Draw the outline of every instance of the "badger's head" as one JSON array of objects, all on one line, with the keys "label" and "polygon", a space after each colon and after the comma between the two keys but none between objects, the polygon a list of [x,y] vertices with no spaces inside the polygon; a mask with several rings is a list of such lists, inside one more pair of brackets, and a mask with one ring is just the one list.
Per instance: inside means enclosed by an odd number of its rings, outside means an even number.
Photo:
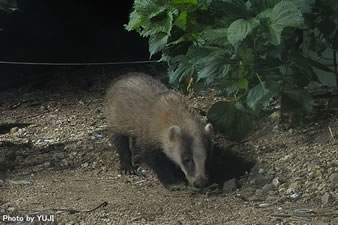
[{"label": "badger's head", "polygon": [[180,167],[189,183],[189,184],[199,188],[204,187],[208,184],[209,166],[208,164],[211,157],[212,152],[212,148],[211,137],[213,133],[213,126],[209,123],[201,129],[191,134],[185,131],[179,126],[171,126],[168,131],[167,135],[168,140],[167,145],[164,149],[164,151],[168,157],[176,163]]}]

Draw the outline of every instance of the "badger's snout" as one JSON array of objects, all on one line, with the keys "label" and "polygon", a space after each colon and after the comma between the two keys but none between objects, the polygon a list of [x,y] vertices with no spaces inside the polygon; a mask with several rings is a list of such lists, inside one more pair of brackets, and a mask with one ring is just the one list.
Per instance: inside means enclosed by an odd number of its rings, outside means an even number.
[{"label": "badger's snout", "polygon": [[193,182],[193,186],[197,188],[201,188],[207,186],[208,182],[208,178],[206,177],[199,177]]}]

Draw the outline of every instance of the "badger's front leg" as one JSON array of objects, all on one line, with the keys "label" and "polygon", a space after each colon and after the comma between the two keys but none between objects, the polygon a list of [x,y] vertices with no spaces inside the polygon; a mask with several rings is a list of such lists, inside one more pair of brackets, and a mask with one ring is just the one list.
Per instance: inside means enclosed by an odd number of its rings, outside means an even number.
[{"label": "badger's front leg", "polygon": [[135,170],[132,163],[132,154],[129,145],[129,136],[117,134],[114,134],[111,141],[112,141],[113,147],[114,145],[119,156],[120,164],[120,170],[122,174],[135,174]]}]

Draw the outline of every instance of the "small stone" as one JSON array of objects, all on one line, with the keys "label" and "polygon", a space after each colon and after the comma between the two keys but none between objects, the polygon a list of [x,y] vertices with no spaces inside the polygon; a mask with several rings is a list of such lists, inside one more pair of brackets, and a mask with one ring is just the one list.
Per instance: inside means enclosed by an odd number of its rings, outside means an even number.
[{"label": "small stone", "polygon": [[225,182],[223,186],[223,190],[225,193],[229,193],[235,191],[237,188],[238,187],[238,183],[236,179],[234,178],[232,179],[231,179]]},{"label": "small stone", "polygon": [[277,132],[279,132],[280,128],[278,124],[276,125],[272,128],[272,131],[276,133]]},{"label": "small stone", "polygon": [[94,145],[93,144],[89,144],[88,146],[88,150],[94,150]]},{"label": "small stone", "polygon": [[330,162],[330,166],[334,166],[338,167],[338,160],[332,160],[334,161]]},{"label": "small stone", "polygon": [[10,130],[10,134],[12,134],[16,133],[19,129],[18,127],[12,127]]},{"label": "small stone", "polygon": [[9,183],[21,185],[32,185],[32,182],[27,180],[9,180]]},{"label": "small stone", "polygon": [[294,190],[298,190],[299,188],[299,183],[298,182],[294,182],[290,184],[289,187],[290,188]]},{"label": "small stone", "polygon": [[268,192],[273,190],[274,188],[275,187],[271,184],[265,184],[262,189],[263,192]]},{"label": "small stone", "polygon": [[297,200],[300,196],[299,194],[295,193],[291,195],[290,194],[290,198],[293,200]]},{"label": "small stone", "polygon": [[323,205],[327,205],[331,199],[332,198],[330,194],[329,193],[325,193],[322,197],[321,200]]},{"label": "small stone", "polygon": [[13,207],[9,207],[8,206],[7,211],[11,212],[15,211],[15,208]]},{"label": "small stone", "polygon": [[80,167],[84,168],[88,167],[89,164],[87,162],[80,165],[82,166]]},{"label": "small stone", "polygon": [[259,189],[256,190],[256,195],[258,195],[258,196],[263,194],[263,190]]},{"label": "small stone", "polygon": [[294,192],[294,189],[290,187],[286,190],[287,195],[288,194],[290,194]]},{"label": "small stone", "polygon": [[256,184],[256,179],[253,179],[249,181],[249,184],[252,185]]},{"label": "small stone", "polygon": [[252,195],[246,198],[248,199],[246,200],[251,201],[260,201],[265,200],[263,198],[257,195]]},{"label": "small stone", "polygon": [[271,204],[269,203],[262,203],[258,205],[259,207],[263,208],[271,206]]},{"label": "small stone", "polygon": [[46,168],[50,167],[51,163],[50,162],[46,162],[41,165]]},{"label": "small stone", "polygon": [[334,174],[330,175],[329,180],[331,183],[336,184],[338,183],[338,173],[332,173]]},{"label": "small stone", "polygon": [[259,187],[263,187],[266,183],[267,184],[271,182],[271,177],[262,175],[257,175],[255,179],[255,184],[259,186]]},{"label": "small stone", "polygon": [[273,122],[278,122],[280,119],[280,113],[277,111],[273,113],[269,116],[269,119]]},{"label": "small stone", "polygon": [[23,160],[23,156],[19,155],[20,156],[16,156],[16,161],[18,162],[22,162]]},{"label": "small stone", "polygon": [[68,160],[64,159],[61,161],[63,166],[67,167],[70,166],[70,162]]},{"label": "small stone", "polygon": [[272,180],[272,184],[276,187],[278,187],[280,185],[280,181],[278,177],[277,177]]},{"label": "small stone", "polygon": [[65,158],[65,153],[63,152],[56,152],[58,153],[54,153],[52,157],[56,160]]},{"label": "small stone", "polygon": [[260,174],[262,174],[266,171],[262,168],[260,168],[258,172]]}]

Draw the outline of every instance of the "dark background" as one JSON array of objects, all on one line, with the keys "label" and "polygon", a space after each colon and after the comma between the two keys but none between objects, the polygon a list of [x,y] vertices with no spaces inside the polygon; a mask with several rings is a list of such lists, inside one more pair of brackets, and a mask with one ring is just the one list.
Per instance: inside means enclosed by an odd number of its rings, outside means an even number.
[{"label": "dark background", "polygon": [[[12,13],[0,12],[0,27],[4,30],[0,32],[0,40],[1,46],[0,59],[2,61],[39,62],[62,62],[69,63],[73,62],[77,63],[86,62],[116,62],[149,60],[148,45],[147,39],[143,39],[135,32],[129,32],[124,29],[124,24],[128,23],[129,14],[134,0],[114,1],[64,1],[56,0],[52,1],[44,0],[21,0],[17,2],[19,10]],[[20,66],[0,64],[0,88],[2,89],[15,86],[28,79],[39,79],[43,76],[47,76],[60,68],[51,66]]]}]

